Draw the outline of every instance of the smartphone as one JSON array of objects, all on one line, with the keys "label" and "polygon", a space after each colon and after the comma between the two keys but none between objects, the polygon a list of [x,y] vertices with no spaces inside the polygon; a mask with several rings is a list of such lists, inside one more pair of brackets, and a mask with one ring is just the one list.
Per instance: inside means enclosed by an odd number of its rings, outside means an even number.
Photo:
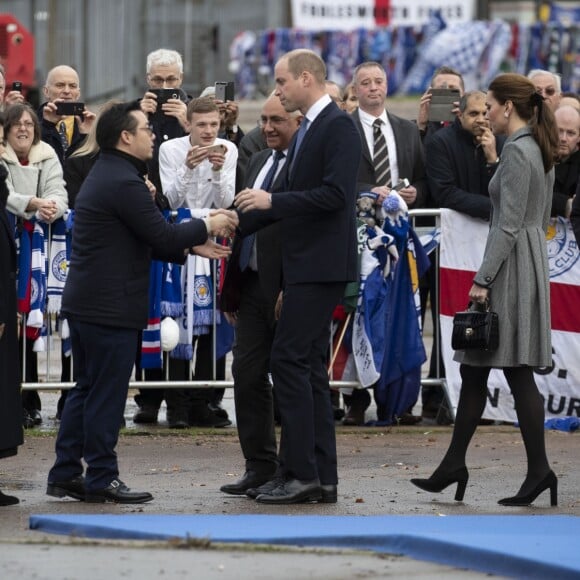
[{"label": "smartphone", "polygon": [[431,99],[429,110],[428,120],[436,122],[449,122],[455,120],[455,115],[451,110],[455,107],[454,103],[460,101],[460,94],[458,89],[430,89]]},{"label": "smartphone", "polygon": [[391,189],[392,191],[396,191],[397,192],[405,188],[409,187],[410,183],[408,179],[407,178],[403,178],[393,187]]},{"label": "smartphone", "polygon": [[20,81],[14,81],[12,84],[12,91],[22,92],[22,82]]},{"label": "smartphone", "polygon": [[229,101],[233,101],[235,98],[235,84],[232,80],[227,82],[215,82],[215,99],[224,102]]},{"label": "smartphone", "polygon": [[63,116],[82,116],[84,112],[85,108],[85,102],[62,101],[56,103],[56,114]]},{"label": "smartphone", "polygon": [[218,144],[209,146],[203,147],[202,147],[198,150],[204,151],[208,150],[208,154],[215,153],[221,153],[225,155],[227,152],[227,148],[222,144]]},{"label": "smartphone", "polygon": [[160,106],[166,103],[170,99],[175,99],[182,100],[182,93],[181,89],[177,88],[161,88],[157,89],[148,89],[148,92],[155,94],[157,98],[158,110]]}]

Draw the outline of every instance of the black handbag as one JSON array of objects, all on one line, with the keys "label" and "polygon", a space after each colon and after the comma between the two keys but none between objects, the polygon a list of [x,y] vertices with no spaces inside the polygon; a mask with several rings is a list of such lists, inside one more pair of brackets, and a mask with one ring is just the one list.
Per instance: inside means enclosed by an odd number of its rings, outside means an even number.
[{"label": "black handbag", "polygon": [[453,319],[452,342],[452,348],[455,350],[473,350],[492,351],[497,350],[499,343],[499,322],[497,313],[489,311],[488,303],[482,304],[475,304],[470,302],[466,311],[456,313]]}]

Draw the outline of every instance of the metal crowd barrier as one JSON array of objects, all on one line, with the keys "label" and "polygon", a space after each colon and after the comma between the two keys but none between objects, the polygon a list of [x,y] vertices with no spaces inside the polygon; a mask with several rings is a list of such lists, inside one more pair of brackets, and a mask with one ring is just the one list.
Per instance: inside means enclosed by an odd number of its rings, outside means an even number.
[{"label": "metal crowd barrier", "polygon": [[[59,380],[54,380],[51,371],[51,356],[55,351],[60,361],[61,356],[60,349],[53,348],[53,330],[54,314],[48,324],[46,343],[46,352],[38,353],[40,358],[44,358],[45,373],[40,372],[41,365],[39,361],[39,375],[46,377],[45,381],[33,382],[23,381],[22,390],[46,390],[69,389],[75,386],[75,382],[63,382]],[[153,388],[233,388],[233,380],[219,380],[215,379],[202,381],[187,380],[183,381],[160,381],[132,380],[129,384],[130,388],[146,389]],[[442,386],[447,397],[446,381],[441,376],[441,369],[440,348],[435,352],[437,373],[435,378],[422,378],[421,386]],[[441,210],[429,209],[416,209],[409,212],[413,225],[417,217],[435,217],[437,226],[439,226]],[[214,327],[213,338],[213,376],[216,377],[216,362],[215,358],[216,346],[216,335],[215,331],[216,319],[216,311],[215,307],[217,299],[216,285],[213,283],[214,310],[213,323]],[[357,388],[360,384],[356,381],[350,381],[334,380],[331,374],[330,387],[335,388]],[[434,251],[434,261],[437,273],[436,279],[437,297],[439,294],[439,251]],[[437,343],[440,344],[440,331],[439,324],[435,324],[433,332],[437,339]],[[439,319],[439,302],[431,304],[431,308],[436,308],[436,316],[435,321]],[[26,367],[26,348],[23,349],[24,354],[22,364],[23,377]],[[416,231],[420,236],[423,229],[431,231],[434,226],[423,228],[417,226]],[[213,276],[212,280],[216,280],[216,262],[212,260]],[[169,366],[171,360],[166,352],[162,355],[167,358]],[[332,340],[331,338],[330,351],[330,358],[332,361]],[[24,317],[21,328],[24,329],[26,321]],[[49,225],[49,241],[51,238],[51,230]],[[50,252],[50,244],[48,244],[48,252]],[[47,260],[50,264],[50,254]],[[193,372],[190,368],[190,378]],[[24,342],[26,345],[26,339],[24,335]],[[71,362],[71,375],[73,370]]]}]

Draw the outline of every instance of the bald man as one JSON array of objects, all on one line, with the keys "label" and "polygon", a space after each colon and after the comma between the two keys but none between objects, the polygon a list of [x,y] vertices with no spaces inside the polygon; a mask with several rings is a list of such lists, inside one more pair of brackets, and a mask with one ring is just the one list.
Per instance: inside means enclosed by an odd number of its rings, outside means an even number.
[{"label": "bald man", "polygon": [[559,134],[558,161],[555,167],[555,177],[552,206],[552,215],[570,218],[572,206],[572,199],[575,194],[580,174],[580,113],[572,107],[567,105],[558,107],[554,114]]},{"label": "bald man", "polygon": [[57,115],[57,103],[62,102],[71,102],[80,101],[81,95],[79,78],[77,72],[72,68],[66,65],[59,65],[49,71],[43,91],[46,102],[42,104],[38,112],[38,116],[42,121],[41,139],[54,148],[62,164],[84,141],[97,115],[85,108],[83,115],[73,116]]}]

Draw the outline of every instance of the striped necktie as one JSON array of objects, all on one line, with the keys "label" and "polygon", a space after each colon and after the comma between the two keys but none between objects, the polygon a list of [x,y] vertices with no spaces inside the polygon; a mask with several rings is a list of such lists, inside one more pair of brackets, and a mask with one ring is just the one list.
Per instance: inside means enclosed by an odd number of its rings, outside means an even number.
[{"label": "striped necktie", "polygon": [[389,159],[389,155],[386,140],[381,128],[383,121],[380,119],[376,119],[373,123],[373,138],[374,142],[373,153],[373,161],[375,173],[375,183],[379,186],[391,186],[391,173]]}]

